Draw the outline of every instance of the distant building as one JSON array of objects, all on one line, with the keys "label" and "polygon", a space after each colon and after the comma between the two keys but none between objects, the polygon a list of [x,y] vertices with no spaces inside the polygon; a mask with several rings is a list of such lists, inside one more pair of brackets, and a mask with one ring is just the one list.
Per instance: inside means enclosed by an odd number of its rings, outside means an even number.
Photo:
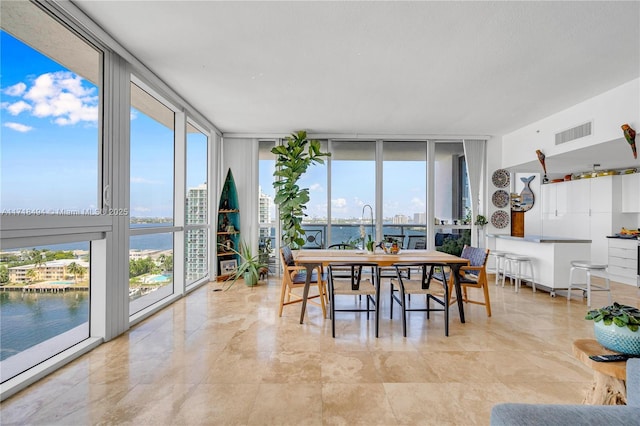
[{"label": "distant building", "polygon": [[[19,266],[8,268],[9,276],[9,283],[24,284],[34,281],[65,281],[74,279],[74,274],[69,272],[68,267],[72,262],[86,269],[85,275],[89,273],[89,262],[76,259],[61,259],[43,263],[39,265],[32,264]],[[33,269],[33,274],[28,272]]]},{"label": "distant building", "polygon": [[[273,201],[271,196],[263,193],[261,187],[259,187],[259,224],[264,225],[271,224],[272,220],[271,210],[273,205]],[[270,234],[270,230],[269,227],[265,227],[261,226],[260,228],[261,236],[266,236],[267,238]]]},{"label": "distant building", "polygon": [[[189,282],[208,275],[208,232],[207,228],[196,228],[194,229],[188,229],[185,234],[186,242],[186,261],[185,265],[187,282]],[[208,223],[208,198],[207,183],[188,189],[186,207],[186,225],[204,224]]]},{"label": "distant building", "polygon": [[413,223],[418,224],[426,224],[426,213],[414,213],[413,218]]},{"label": "distant building", "polygon": [[395,224],[408,224],[409,222],[409,217],[405,215],[395,215],[393,218],[392,223]]}]

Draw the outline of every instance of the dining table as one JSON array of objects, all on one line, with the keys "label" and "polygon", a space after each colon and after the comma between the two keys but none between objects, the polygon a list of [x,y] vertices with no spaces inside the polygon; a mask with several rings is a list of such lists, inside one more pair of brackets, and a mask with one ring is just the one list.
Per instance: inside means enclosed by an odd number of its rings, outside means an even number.
[{"label": "dining table", "polygon": [[461,267],[469,264],[469,260],[450,254],[434,250],[401,250],[397,254],[386,253],[380,249],[372,253],[364,250],[301,249],[293,251],[294,260],[297,265],[305,267],[306,275],[300,319],[300,324],[303,324],[312,273],[314,268],[327,266],[333,263],[357,263],[361,262],[374,263],[381,267],[390,267],[396,264],[405,263],[423,263],[437,265],[444,265],[449,267],[454,278],[454,286],[456,293],[457,302],[461,323],[465,322],[463,298],[459,277],[459,272]]}]

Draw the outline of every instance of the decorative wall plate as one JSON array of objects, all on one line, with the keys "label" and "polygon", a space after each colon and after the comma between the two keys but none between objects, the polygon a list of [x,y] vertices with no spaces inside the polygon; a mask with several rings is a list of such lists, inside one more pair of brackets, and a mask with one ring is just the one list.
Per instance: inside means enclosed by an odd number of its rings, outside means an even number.
[{"label": "decorative wall plate", "polygon": [[508,203],[509,205],[510,196],[508,192],[504,190],[496,190],[492,196],[492,202],[496,208],[502,208],[507,207]]},{"label": "decorative wall plate", "polygon": [[492,181],[493,185],[499,188],[502,188],[507,187],[510,181],[510,177],[509,172],[505,169],[499,169],[495,171],[494,172],[492,176]]},{"label": "decorative wall plate", "polygon": [[506,211],[500,210],[498,210],[493,213],[491,217],[491,222],[493,226],[500,229],[504,228],[508,225],[510,220],[509,215]]}]

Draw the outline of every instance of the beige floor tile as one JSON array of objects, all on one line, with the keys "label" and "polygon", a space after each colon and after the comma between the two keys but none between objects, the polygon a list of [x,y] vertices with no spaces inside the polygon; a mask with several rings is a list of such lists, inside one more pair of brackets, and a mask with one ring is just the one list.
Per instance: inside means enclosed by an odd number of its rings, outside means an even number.
[{"label": "beige floor tile", "polygon": [[[227,291],[212,291],[221,285],[213,282],[196,290],[155,315],[133,326],[126,334],[104,344],[3,402],[0,411],[1,425],[219,425],[307,424],[316,425],[487,425],[492,405],[502,402],[551,403],[580,403],[592,381],[593,373],[572,355],[572,341],[582,338],[593,338],[593,323],[583,318],[589,309],[577,291],[569,302],[561,291],[556,298],[541,290],[534,294],[529,286],[516,293],[511,286],[490,286],[493,315],[488,318],[483,306],[465,305],[466,323],[462,325],[456,306],[450,307],[450,337],[444,337],[444,314],[415,312],[408,315],[408,337],[403,338],[399,307],[394,305],[394,319],[389,318],[390,303],[387,288],[381,301],[380,338],[374,338],[373,316],[368,322],[364,314],[342,313],[337,319],[336,339],[331,337],[331,321],[323,317],[318,307],[310,306],[303,325],[299,323],[300,305],[288,306],[281,318],[277,313],[280,285],[279,277],[271,275],[269,283],[252,288],[237,284]],[[640,295],[635,287],[612,283],[614,300],[638,307]],[[609,304],[605,294],[594,296],[593,306]]]}]

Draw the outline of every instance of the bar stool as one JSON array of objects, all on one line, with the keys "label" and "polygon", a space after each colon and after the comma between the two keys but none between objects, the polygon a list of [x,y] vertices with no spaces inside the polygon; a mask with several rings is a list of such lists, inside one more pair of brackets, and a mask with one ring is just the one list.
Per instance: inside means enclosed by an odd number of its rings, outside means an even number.
[{"label": "bar stool", "polygon": [[[502,281],[502,285],[504,288],[505,278],[508,274],[512,283],[515,277],[515,291],[518,292],[522,281],[530,281],[534,294],[536,291],[533,262],[531,258],[527,256],[511,253],[505,254],[505,268]],[[527,266],[529,274],[525,274],[523,270],[523,266]]]},{"label": "bar stool", "polygon": [[510,252],[495,250],[489,252],[489,256],[493,256],[495,259],[495,265],[494,269],[487,272],[495,272],[495,285],[498,286],[500,279],[500,275],[502,275],[504,281],[504,276],[506,259],[505,258],[507,254],[511,254]]},{"label": "bar stool", "polygon": [[[583,290],[583,298],[586,292],[587,302],[587,306],[591,307],[591,291],[607,291],[609,296],[609,304],[612,304],[612,299],[610,287],[610,283],[608,273],[608,265],[604,264],[598,264],[582,260],[571,261],[571,266],[569,280],[569,286],[567,292],[567,299],[570,300],[572,290]],[[593,285],[591,283],[591,274],[594,270],[603,274],[605,281],[605,286]],[[573,275],[576,270],[586,271],[586,283],[573,283]]]}]

